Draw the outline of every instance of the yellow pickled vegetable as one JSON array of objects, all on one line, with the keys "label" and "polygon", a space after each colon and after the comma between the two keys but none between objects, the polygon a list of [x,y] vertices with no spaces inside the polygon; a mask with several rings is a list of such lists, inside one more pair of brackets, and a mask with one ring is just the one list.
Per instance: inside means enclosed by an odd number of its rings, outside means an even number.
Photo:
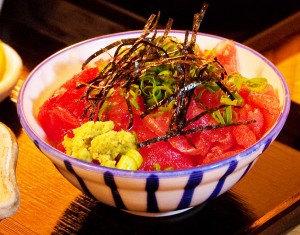
[{"label": "yellow pickled vegetable", "polygon": [[134,149],[130,149],[125,155],[122,155],[116,166],[116,168],[120,169],[129,170],[138,170],[141,165],[143,161],[143,159],[141,155],[138,151]]},{"label": "yellow pickled vegetable", "polygon": [[0,39],[0,81],[1,81],[4,75],[6,68],[6,57],[4,49],[3,43]]}]

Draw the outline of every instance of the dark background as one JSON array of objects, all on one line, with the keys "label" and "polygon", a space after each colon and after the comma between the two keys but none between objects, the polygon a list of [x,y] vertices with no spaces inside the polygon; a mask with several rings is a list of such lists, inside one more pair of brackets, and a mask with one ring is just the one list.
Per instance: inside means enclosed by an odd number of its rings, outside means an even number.
[{"label": "dark background", "polygon": [[[43,34],[49,35],[55,39],[67,45],[95,36],[129,30],[142,29],[146,20],[152,13],[156,14],[161,11],[160,25],[164,26],[170,16],[174,20],[173,29],[180,29],[182,30],[191,29],[194,12],[195,13],[199,11],[204,1],[200,0],[87,0],[5,0],[1,15],[3,17],[8,16],[25,27],[37,29]],[[209,6],[202,23],[200,27],[201,32],[216,34],[242,42],[274,25],[286,18],[300,11],[300,0],[294,0],[276,1],[268,0],[206,0]]]},{"label": "dark background", "polygon": [[[275,24],[300,10],[300,1],[298,0],[277,1],[269,0],[207,0],[206,2],[209,6],[199,31],[221,35],[241,42]],[[157,13],[160,9],[162,22],[165,23],[169,17],[174,18],[174,28],[179,29],[191,29],[193,17],[193,14],[199,11],[204,1],[190,0],[171,0],[167,1],[161,0],[126,0],[107,0],[107,2],[111,2],[137,14],[149,17],[151,13]]]},{"label": "dark background", "polygon": [[[164,27],[169,17],[174,19],[173,29],[187,30],[192,28],[193,14],[200,11],[203,0],[85,0],[5,0],[0,16],[0,38],[14,48],[22,57],[28,69],[32,69],[43,60],[55,52],[69,45],[97,36],[131,30],[141,30],[144,26],[146,21],[152,13],[156,14],[161,11],[160,26]],[[294,0],[277,1],[267,0],[206,0],[209,5],[199,30],[201,32],[219,35],[243,43],[273,26],[292,16],[298,15],[291,25],[280,27],[279,32],[274,33],[269,37],[245,44],[259,51],[269,45],[268,40],[274,40],[285,37],[298,29],[300,24],[300,0]]]}]

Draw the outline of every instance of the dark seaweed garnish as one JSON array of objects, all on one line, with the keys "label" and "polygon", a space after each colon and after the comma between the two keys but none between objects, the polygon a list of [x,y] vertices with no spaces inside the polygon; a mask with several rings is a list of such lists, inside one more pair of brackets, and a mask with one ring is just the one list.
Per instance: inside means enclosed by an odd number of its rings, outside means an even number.
[{"label": "dark seaweed garnish", "polygon": [[[194,14],[194,18],[192,31],[186,31],[184,41],[180,42],[168,35],[172,27],[173,19],[169,19],[162,36],[157,37],[157,27],[160,15],[160,11],[157,15],[152,14],[146,23],[140,37],[124,39],[115,42],[97,51],[88,58],[82,65],[82,69],[85,69],[92,60],[116,46],[116,51],[111,60],[96,77],[86,84],[80,84],[78,88],[84,86],[88,87],[85,97],[90,103],[84,111],[84,116],[89,112],[91,120],[98,120],[98,111],[102,106],[111,89],[117,85],[124,90],[124,92],[129,112],[129,122],[128,129],[132,128],[133,120],[132,106],[129,100],[131,85],[134,84],[140,85],[140,77],[145,74],[151,74],[152,69],[170,66],[176,74],[175,86],[171,94],[165,96],[156,102],[152,104],[145,103],[146,111],[140,115],[142,118],[158,110],[159,108],[174,102],[171,120],[167,133],[163,136],[148,140],[138,144],[140,148],[159,141],[164,141],[170,138],[181,135],[185,135],[205,130],[210,130],[229,126],[247,124],[254,122],[254,120],[243,122],[233,122],[229,123],[204,126],[200,126],[195,128],[186,128],[192,123],[198,120],[206,114],[224,108],[225,105],[210,110],[208,109],[192,119],[187,120],[186,116],[189,105],[194,95],[195,89],[199,86],[203,86],[208,83],[214,83],[232,100],[234,100],[234,96],[225,86],[222,81],[227,74],[222,65],[214,58],[210,60],[205,59],[199,56],[195,53],[196,37],[208,5],[204,3],[199,13]],[[163,44],[168,38],[174,47],[171,51],[166,49]],[[190,74],[192,68],[194,73]],[[212,72],[210,67],[214,67]]]}]

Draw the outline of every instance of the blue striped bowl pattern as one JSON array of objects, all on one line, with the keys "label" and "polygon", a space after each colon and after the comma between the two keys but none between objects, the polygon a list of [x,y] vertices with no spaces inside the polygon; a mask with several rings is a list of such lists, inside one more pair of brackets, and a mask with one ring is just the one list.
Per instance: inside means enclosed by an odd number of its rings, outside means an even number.
[{"label": "blue striped bowl pattern", "polygon": [[[134,214],[146,216],[163,216],[179,213],[214,199],[228,190],[246,175],[261,154],[274,140],[281,130],[287,118],[290,107],[290,94],[286,83],[282,75],[273,64],[260,54],[250,48],[236,42],[240,70],[241,74],[247,77],[262,76],[267,77],[270,83],[277,89],[283,108],[278,121],[268,133],[254,145],[240,153],[222,161],[194,168],[182,170],[147,172],[143,171],[130,171],[108,168],[85,162],[72,158],[57,150],[48,144],[45,134],[36,119],[38,108],[47,97],[64,82],[80,71],[82,62],[92,53],[110,43],[125,38],[138,37],[141,31],[131,31],[93,38],[68,47],[54,54],[39,64],[30,74],[21,88],[17,105],[18,113],[21,123],[27,134],[41,152],[45,154],[53,163],[61,174],[76,187],[86,194],[106,204]],[[226,39],[217,36],[199,33],[197,41],[201,48],[212,48],[218,41]],[[172,31],[173,36],[183,39],[184,31]]]}]

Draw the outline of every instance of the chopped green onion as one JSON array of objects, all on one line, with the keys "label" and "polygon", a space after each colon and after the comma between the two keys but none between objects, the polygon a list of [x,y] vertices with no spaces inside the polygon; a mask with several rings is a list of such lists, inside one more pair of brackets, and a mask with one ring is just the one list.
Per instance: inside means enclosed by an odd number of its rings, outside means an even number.
[{"label": "chopped green onion", "polygon": [[238,104],[238,100],[236,99],[232,100],[227,96],[221,96],[220,101],[220,103],[227,105],[232,105],[236,106]]},{"label": "chopped green onion", "polygon": [[155,73],[151,72],[152,73],[143,74],[140,79],[141,79],[140,88],[143,95],[146,100],[146,105],[151,106],[158,103],[158,102],[164,98],[169,96],[169,95],[173,94],[173,87],[174,79],[169,79],[169,76],[172,76],[172,72],[169,70],[163,70],[156,75]]},{"label": "chopped green onion", "polygon": [[106,101],[105,100],[99,110],[98,115],[98,119],[101,120],[102,120],[102,117],[105,111],[108,109],[109,105],[110,102]]},{"label": "chopped green onion", "polygon": [[243,77],[241,74],[237,73],[233,75],[229,75],[228,78],[228,83],[233,85],[238,91],[242,88],[242,86],[247,79],[248,78]]},{"label": "chopped green onion", "polygon": [[207,68],[209,71],[214,72],[216,68],[214,68],[216,67],[212,65],[208,65]]},{"label": "chopped green onion", "polygon": [[168,106],[160,106],[159,109],[160,111],[164,112],[172,110],[175,103],[175,100],[173,100],[166,105]]},{"label": "chopped green onion", "polygon": [[231,106],[226,106],[224,110],[219,110],[219,109],[213,112],[211,115],[218,123],[223,125],[227,124],[231,124],[233,120],[233,118],[232,117],[234,112],[233,111]]},{"label": "chopped green onion", "polygon": [[234,99],[235,100],[231,100],[228,96],[224,95],[220,97],[220,103],[227,105],[231,105],[235,106],[240,105],[244,102],[244,99],[240,96],[238,92],[232,92],[231,94],[233,95]]},{"label": "chopped green onion", "polygon": [[225,109],[225,123],[228,124],[232,123],[232,110],[231,106],[227,106]]},{"label": "chopped green onion", "polygon": [[131,88],[129,92],[132,97],[130,99],[130,103],[134,106],[136,110],[139,110],[140,108],[137,102],[137,98],[141,93],[141,91],[138,86],[139,85],[133,84],[132,83]]},{"label": "chopped green onion", "polygon": [[253,91],[257,92],[261,91],[265,89],[268,83],[267,79],[266,78],[258,77],[249,79],[245,77],[238,73],[234,74],[236,75],[229,75],[228,78],[228,82],[232,84],[238,91],[242,88],[243,85],[245,85],[246,89],[250,90],[248,91]]},{"label": "chopped green onion", "polygon": [[154,163],[153,166],[155,171],[160,171],[161,168],[159,164],[158,163]]},{"label": "chopped green onion", "polygon": [[205,84],[205,88],[209,91],[213,93],[214,93],[220,89],[220,87],[214,82],[208,82],[206,83]]},{"label": "chopped green onion", "polygon": [[164,170],[166,171],[175,169],[172,167],[166,167]]},{"label": "chopped green onion", "polygon": [[172,72],[169,70],[165,70],[161,71],[158,75],[158,76],[163,77],[168,77],[172,76]]},{"label": "chopped green onion", "polygon": [[100,64],[98,67],[99,72],[100,72],[110,63],[108,61],[104,61],[101,63]]},{"label": "chopped green onion", "polygon": [[140,110],[140,108],[135,98],[130,98],[130,102],[134,107],[136,110]]},{"label": "chopped green onion", "polygon": [[252,79],[248,79],[245,83],[246,88],[251,91],[259,92],[265,89],[268,83],[267,79],[265,78],[250,78]]},{"label": "chopped green onion", "polygon": [[[155,171],[160,171],[161,169],[161,165],[160,167],[159,163],[154,163],[153,166]],[[172,167],[166,167],[164,170],[166,171],[175,169]]]},{"label": "chopped green onion", "polygon": [[225,124],[225,122],[220,111],[221,110],[216,110],[216,111],[212,113],[212,116],[218,123]]}]

